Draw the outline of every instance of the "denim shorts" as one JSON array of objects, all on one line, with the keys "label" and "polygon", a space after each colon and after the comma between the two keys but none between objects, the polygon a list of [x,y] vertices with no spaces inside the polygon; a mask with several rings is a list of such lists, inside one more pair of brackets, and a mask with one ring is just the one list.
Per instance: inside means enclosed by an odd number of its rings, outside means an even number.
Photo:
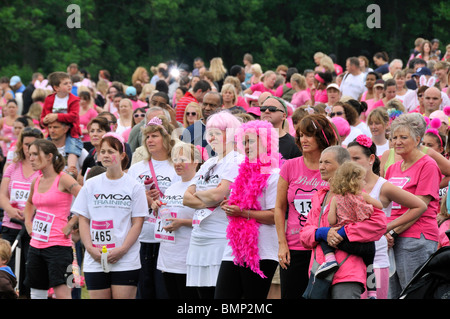
[{"label": "denim shorts", "polygon": [[65,149],[65,153],[68,154],[73,154],[79,157],[81,156],[84,145],[80,138],[72,138],[69,134],[66,136]]}]

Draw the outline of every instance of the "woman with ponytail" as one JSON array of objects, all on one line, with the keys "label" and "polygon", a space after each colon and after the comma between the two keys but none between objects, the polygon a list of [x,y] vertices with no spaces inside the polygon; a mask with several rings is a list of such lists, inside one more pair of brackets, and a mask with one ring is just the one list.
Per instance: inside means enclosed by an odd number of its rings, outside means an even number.
[{"label": "woman with ponytail", "polygon": [[[370,138],[364,135],[360,135],[355,140],[348,144],[347,148],[350,154],[352,160],[360,164],[366,169],[365,186],[365,191],[372,197],[380,201],[383,205],[383,210],[388,218],[391,214],[392,206],[394,202],[400,204],[408,209],[402,216],[390,222],[387,226],[387,233],[376,242],[376,252],[374,261],[375,275],[377,286],[377,299],[388,299],[388,292],[390,272],[395,272],[395,265],[390,267],[388,252],[387,236],[395,235],[395,231],[392,235],[390,231],[413,220],[414,220],[424,212],[427,208],[424,202],[414,195],[392,184],[382,177],[379,176],[380,172],[380,160],[376,153],[376,145]],[[388,250],[392,253],[392,249]]]},{"label": "woman with ponytail", "polygon": [[31,288],[31,299],[47,299],[47,289],[53,288],[57,299],[71,299],[71,289],[67,281],[71,274],[69,265],[72,265],[73,257],[71,231],[78,220],[77,216],[69,220],[71,203],[82,187],[70,175],[63,172],[65,161],[53,142],[42,139],[37,139],[29,146],[29,160],[33,170],[42,172],[31,184],[29,196],[24,211],[26,229],[31,238],[27,262],[27,276],[25,284]]}]

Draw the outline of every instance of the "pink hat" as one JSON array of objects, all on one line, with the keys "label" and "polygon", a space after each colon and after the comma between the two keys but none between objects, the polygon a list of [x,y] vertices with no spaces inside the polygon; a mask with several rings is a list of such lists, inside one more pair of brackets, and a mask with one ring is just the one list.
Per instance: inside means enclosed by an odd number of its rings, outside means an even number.
[{"label": "pink hat", "polygon": [[437,118],[442,122],[440,123],[446,123],[448,126],[449,122],[449,116],[448,116],[443,112],[445,111],[437,110],[433,112],[432,112],[429,117],[430,120],[434,120],[432,119]]},{"label": "pink hat", "polygon": [[347,136],[349,135],[351,130],[350,127],[350,126],[346,119],[345,119],[341,117],[334,117],[330,119],[336,127],[340,136]]},{"label": "pink hat", "polygon": [[251,101],[258,101],[258,99],[262,92],[258,91],[254,91],[253,94],[249,95],[251,94],[245,94],[244,96],[246,100],[247,104],[250,104]]},{"label": "pink hat", "polygon": [[261,111],[259,107],[250,107],[247,111],[247,113],[253,114],[257,116],[261,116]]}]

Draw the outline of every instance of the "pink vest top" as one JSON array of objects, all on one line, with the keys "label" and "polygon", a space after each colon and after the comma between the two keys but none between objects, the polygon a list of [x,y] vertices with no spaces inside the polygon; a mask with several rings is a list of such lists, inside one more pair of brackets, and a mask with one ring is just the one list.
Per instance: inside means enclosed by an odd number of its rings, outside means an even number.
[{"label": "pink vest top", "polygon": [[42,174],[37,178],[34,187],[32,200],[33,204],[36,208],[36,212],[33,221],[32,238],[30,242],[30,246],[37,248],[47,248],[53,246],[72,246],[71,236],[66,237],[62,231],[63,227],[67,224],[73,197],[71,194],[61,192],[58,188],[60,179],[63,173],[61,172],[55,179],[51,187],[46,193],[38,193],[38,187]]}]

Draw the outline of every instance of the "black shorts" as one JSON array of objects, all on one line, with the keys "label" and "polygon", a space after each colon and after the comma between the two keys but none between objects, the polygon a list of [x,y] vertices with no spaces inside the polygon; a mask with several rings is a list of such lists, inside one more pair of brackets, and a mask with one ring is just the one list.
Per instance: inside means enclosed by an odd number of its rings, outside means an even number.
[{"label": "black shorts", "polygon": [[139,278],[140,268],[135,270],[125,271],[116,271],[107,273],[101,272],[84,272],[85,279],[86,285],[88,290],[96,290],[109,289],[112,285],[123,286],[137,286]]},{"label": "black shorts", "polygon": [[54,246],[40,249],[32,247],[29,248],[26,266],[27,274],[25,280],[27,286],[36,289],[46,290],[52,287],[56,287],[62,284],[66,284],[71,285],[73,280],[72,273],[73,252],[72,247],[60,246]]}]

